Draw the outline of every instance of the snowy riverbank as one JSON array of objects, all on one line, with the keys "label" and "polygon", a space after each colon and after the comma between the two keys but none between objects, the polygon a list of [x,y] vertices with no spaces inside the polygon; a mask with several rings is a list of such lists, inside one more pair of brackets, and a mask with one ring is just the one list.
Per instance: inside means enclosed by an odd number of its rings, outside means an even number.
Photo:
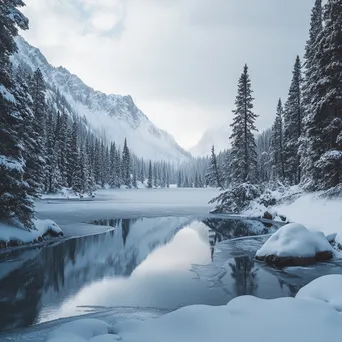
[{"label": "snowy riverbank", "polygon": [[21,228],[15,227],[2,223],[0,223],[0,249],[8,247],[15,247],[31,243],[35,243],[42,242],[44,236],[49,236],[54,237],[63,236],[63,233],[60,227],[53,221],[48,219],[43,220],[35,219],[34,223],[36,230],[26,230]]},{"label": "snowy riverbank", "polygon": [[332,284],[337,281],[341,283],[342,275],[329,275],[314,281],[303,288],[295,298],[282,298],[270,300],[261,299],[251,296],[242,296],[234,299],[224,306],[212,306],[200,305],[188,306],[167,314],[159,318],[143,320],[139,319],[118,320],[113,324],[109,324],[102,320],[89,318],[72,321],[53,329],[47,336],[46,341],[51,342],[57,342],[66,340],[84,342],[104,342],[113,341],[134,342],[149,342],[153,341],[166,342],[213,341],[218,342],[230,340],[239,341],[260,341],[269,342],[273,341],[284,342],[291,340],[301,341],[320,342],[325,339],[336,340],[342,333],[342,317],[340,312],[341,290]]},{"label": "snowy riverbank", "polygon": [[336,241],[342,245],[342,198],[330,199],[321,197],[321,193],[303,193],[290,203],[285,203],[269,208],[254,201],[250,204],[249,208],[244,211],[240,214],[251,217],[259,217],[263,215],[266,210],[277,214],[286,216],[288,221],[302,224],[308,228],[315,230],[321,231],[326,235],[337,233]]}]

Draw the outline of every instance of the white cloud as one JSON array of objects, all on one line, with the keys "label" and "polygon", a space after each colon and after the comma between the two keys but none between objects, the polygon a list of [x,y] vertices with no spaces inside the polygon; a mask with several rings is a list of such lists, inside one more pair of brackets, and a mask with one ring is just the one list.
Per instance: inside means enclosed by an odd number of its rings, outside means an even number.
[{"label": "white cloud", "polygon": [[88,85],[105,92],[131,94],[143,111],[162,128],[169,130],[181,144],[187,147],[194,145],[202,133],[214,123],[230,117],[236,94],[236,84],[244,63],[249,63],[255,98],[255,111],[260,115],[257,124],[260,129],[271,125],[278,97],[286,97],[295,56],[302,53],[307,34],[311,3],[289,0],[281,2],[272,0],[124,0],[29,0],[25,12],[31,22],[31,30],[23,35],[33,44],[40,48],[52,64],[64,66],[82,78]]}]

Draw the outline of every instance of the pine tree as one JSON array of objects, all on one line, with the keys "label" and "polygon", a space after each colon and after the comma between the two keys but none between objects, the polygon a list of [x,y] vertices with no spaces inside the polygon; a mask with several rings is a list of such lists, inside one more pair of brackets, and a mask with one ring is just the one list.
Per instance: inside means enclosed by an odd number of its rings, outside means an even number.
[{"label": "pine tree", "polygon": [[275,120],[272,128],[270,140],[270,152],[271,166],[272,168],[271,173],[271,178],[274,180],[284,180],[285,175],[283,151],[283,108],[282,103],[280,98],[277,107],[277,111]]},{"label": "pine tree", "polygon": [[309,35],[309,39],[307,42],[305,50],[305,55],[303,89],[303,133],[300,140],[299,152],[301,156],[301,163],[300,165],[303,172],[301,181],[304,186],[308,187],[310,183],[310,180],[314,172],[314,166],[312,163],[312,158],[310,157],[313,147],[309,145],[308,131],[311,120],[312,119],[311,104],[313,96],[313,87],[319,80],[317,77],[317,71],[315,61],[315,55],[317,48],[317,44],[323,28],[323,17],[322,0],[316,0],[313,9],[312,8],[311,21]]},{"label": "pine tree", "polygon": [[99,139],[98,138],[95,140],[94,151],[94,167],[93,165],[94,171],[94,176],[96,184],[101,184],[102,173],[101,162],[102,164],[101,148],[101,144]]},{"label": "pine tree", "polygon": [[120,151],[118,148],[116,153],[115,160],[115,185],[118,189],[120,187],[123,182],[122,181],[121,172],[122,174]]},{"label": "pine tree", "polygon": [[16,85],[15,90],[15,96],[18,110],[21,114],[22,119],[20,123],[19,129],[23,143],[22,155],[25,162],[25,167],[24,180],[28,185],[27,193],[31,196],[38,198],[43,189],[44,174],[41,171],[41,165],[42,157],[39,142],[39,133],[36,129],[34,121],[35,119],[32,110],[32,100],[30,96],[28,96],[29,90],[27,82],[27,78],[22,68],[19,66],[15,76]]},{"label": "pine tree", "polygon": [[68,142],[69,141],[68,136],[68,120],[66,114],[62,113],[62,114],[59,113],[57,118],[55,138],[56,139],[55,148],[57,152],[58,160],[58,166],[60,174],[61,180],[60,186],[67,186],[68,162],[67,158]]},{"label": "pine tree", "polygon": [[304,155],[305,161],[302,163],[304,168],[304,181],[309,189],[316,190],[324,190],[342,183],[342,179],[342,73],[342,65],[341,61],[342,51],[342,2],[339,0],[329,0],[324,9],[324,28],[318,36],[315,45],[315,52],[311,61],[310,76],[310,104],[306,109],[309,114],[305,122],[305,135],[308,154]]},{"label": "pine tree", "polygon": [[111,173],[110,175],[111,168],[110,155],[110,151],[108,146],[105,147],[105,148],[103,164],[103,183],[109,185],[111,180]]},{"label": "pine tree", "polygon": [[72,188],[75,193],[80,195],[80,196],[84,193],[85,187],[85,182],[86,180],[84,166],[84,160],[82,155],[82,157],[77,154],[77,158],[75,162],[77,162],[75,164],[76,168],[74,169],[72,181]]},{"label": "pine tree", "polygon": [[182,187],[185,188],[186,188],[190,187],[189,180],[188,176],[186,175],[185,174],[184,181]]},{"label": "pine tree", "polygon": [[157,188],[158,186],[158,177],[156,163],[153,163],[152,171],[153,177],[153,187]]},{"label": "pine tree", "polygon": [[140,182],[143,184],[145,180],[144,169],[144,160],[142,159],[139,171],[139,177],[138,177]]},{"label": "pine tree", "polygon": [[283,146],[284,154],[283,154],[285,177],[288,182],[292,185],[300,183],[301,174],[300,167],[299,144],[300,138],[302,134],[302,97],[301,88],[302,84],[301,67],[301,62],[299,56],[297,56],[294,67],[292,80],[287,101],[285,105],[284,116],[284,123]]},{"label": "pine tree", "polygon": [[181,171],[178,172],[177,183],[177,187],[180,188],[181,188],[183,183],[182,181],[183,177],[182,179],[182,175]]},{"label": "pine tree", "polygon": [[257,117],[257,115],[252,111],[253,107],[253,101],[251,83],[248,72],[248,68],[246,64],[238,83],[238,92],[235,103],[236,109],[233,111],[234,115],[233,123],[231,124],[233,131],[230,138],[232,140],[231,159],[230,167],[232,184],[240,184],[245,182],[256,183],[258,179],[257,170],[257,159],[256,144],[253,131],[257,131],[254,123]]},{"label": "pine tree", "polygon": [[74,178],[75,172],[78,166],[79,162],[78,158],[79,158],[77,139],[77,122],[75,121],[74,120],[71,131],[69,130],[68,134],[67,155],[67,181],[68,187],[69,187],[73,186],[74,182]]},{"label": "pine tree", "polygon": [[152,164],[150,159],[149,163],[148,172],[148,184],[147,182],[148,188],[152,188],[153,187],[153,183],[152,168]]},{"label": "pine tree", "polygon": [[116,186],[115,183],[115,171],[116,153],[116,148],[115,143],[111,143],[110,148],[110,163],[109,180],[109,184],[112,188]]},{"label": "pine tree", "polygon": [[33,204],[28,195],[28,187],[27,183],[23,181],[25,162],[22,156],[22,150],[23,142],[20,132],[22,116],[15,98],[13,95],[15,89],[11,66],[10,57],[17,49],[14,38],[18,33],[17,27],[24,29],[28,29],[28,21],[18,9],[25,4],[20,0],[8,0],[0,2],[0,107],[0,209],[0,220],[18,220],[27,228],[34,228],[32,221],[34,215]]},{"label": "pine tree", "polygon": [[219,189],[223,190],[222,181],[222,177],[221,172],[218,165],[216,156],[215,151],[214,145],[212,146],[210,164],[207,172],[205,176],[207,185],[214,187],[221,188]]},{"label": "pine tree", "polygon": [[129,149],[127,145],[127,141],[125,138],[124,145],[124,146],[122,154],[122,175],[123,181],[126,186],[130,188],[131,186],[131,166],[130,153]]},{"label": "pine tree", "polygon": [[138,188],[137,183],[137,174],[136,169],[137,168],[133,167],[133,172],[132,183],[132,187],[134,188]]}]

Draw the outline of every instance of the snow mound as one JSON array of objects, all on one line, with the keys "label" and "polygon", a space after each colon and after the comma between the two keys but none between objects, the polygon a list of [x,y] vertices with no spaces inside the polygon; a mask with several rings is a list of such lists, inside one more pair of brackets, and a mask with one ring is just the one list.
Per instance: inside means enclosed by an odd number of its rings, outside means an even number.
[{"label": "snow mound", "polygon": [[224,306],[218,306],[196,305],[184,307],[158,318],[144,321],[132,320],[127,320],[116,322],[114,335],[114,327],[96,319],[82,319],[62,325],[50,333],[47,342],[110,342],[114,341],[133,342],[203,342],[212,341],[219,342],[234,341],[245,342],[250,341],[277,342],[300,341],[305,342],[338,341],[342,333],[342,314],[336,310],[338,302],[338,295],[342,286],[342,275],[333,276],[329,275],[315,280],[300,291],[295,298],[282,298],[270,300],[247,296],[237,297]]},{"label": "snow mound", "polygon": [[297,293],[296,298],[303,299],[308,299],[322,301],[330,304],[338,311],[342,312],[342,275],[334,274],[321,277],[313,281],[304,287]]},{"label": "snow mound", "polygon": [[205,342],[212,341],[219,342],[234,341],[245,342],[250,341],[277,342],[300,341],[320,342],[326,340],[331,341],[341,336],[342,330],[342,316],[328,304],[312,301],[289,298],[283,298],[272,300],[259,299],[251,296],[242,296],[233,300],[226,306],[215,307],[207,306],[192,306],[183,308],[159,318],[128,327],[119,332],[123,342],[193,342]]},{"label": "snow mound", "polygon": [[[48,335],[47,342],[82,342],[91,340],[92,342],[96,342],[115,341],[115,339],[111,339],[103,337],[111,333],[113,327],[103,321],[96,319],[81,319],[79,320],[73,321],[65,324],[57,328]],[[103,339],[94,339],[94,337],[100,337],[102,335]]]},{"label": "snow mound", "polygon": [[263,246],[257,251],[256,256],[259,257],[270,255],[274,255],[280,257],[297,257],[301,258],[308,257],[315,257],[317,253],[329,251],[333,253],[333,249],[324,234],[321,232],[310,230],[300,224],[292,223],[283,226],[267,240]]},{"label": "snow mound", "polygon": [[41,235],[42,236],[50,232],[52,233],[56,233],[53,235],[58,235],[62,234],[62,229],[53,221],[49,219],[45,219],[47,220],[35,220],[35,226],[37,230]]}]

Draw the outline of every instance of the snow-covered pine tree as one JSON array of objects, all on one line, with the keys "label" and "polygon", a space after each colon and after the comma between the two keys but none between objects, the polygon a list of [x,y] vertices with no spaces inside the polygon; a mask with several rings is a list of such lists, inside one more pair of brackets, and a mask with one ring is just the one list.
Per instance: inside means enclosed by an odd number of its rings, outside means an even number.
[{"label": "snow-covered pine tree", "polygon": [[324,10],[324,26],[315,43],[315,52],[311,61],[310,78],[310,103],[306,109],[308,113],[305,123],[305,137],[309,152],[308,154],[304,156],[305,160],[303,163],[305,184],[312,190],[324,190],[342,183],[342,71],[342,64],[341,60],[342,52],[342,2],[339,0],[328,0]]},{"label": "snow-covered pine tree", "polygon": [[158,186],[158,182],[159,184],[158,178],[158,174],[157,167],[156,163],[153,163],[153,169],[152,167],[153,175],[153,185],[156,189]]},{"label": "snow-covered pine tree", "polygon": [[205,176],[207,185],[214,187],[221,188],[219,189],[223,190],[222,179],[221,171],[219,168],[216,157],[214,145],[213,144],[211,151],[210,165]]},{"label": "snow-covered pine tree", "polygon": [[32,79],[30,90],[31,95],[33,102],[33,112],[36,120],[34,121],[39,129],[40,134],[40,138],[39,145],[41,146],[42,154],[45,156],[44,148],[46,143],[46,109],[45,94],[46,90],[45,81],[42,73],[39,67],[34,73]]},{"label": "snow-covered pine tree", "polygon": [[268,182],[270,179],[271,170],[270,153],[270,145],[271,129],[267,129],[257,136],[256,140],[258,159],[258,169],[259,181],[262,182]]},{"label": "snow-covered pine tree", "polygon": [[138,188],[137,183],[137,171],[135,167],[135,165],[133,165],[133,169],[132,173],[133,171],[132,180],[132,187],[134,188]]},{"label": "snow-covered pine tree", "polygon": [[104,184],[110,185],[111,177],[110,171],[111,171],[110,152],[108,145],[107,147],[106,145],[105,150],[103,164],[103,171],[104,169],[103,180]]},{"label": "snow-covered pine tree", "polygon": [[83,155],[81,156],[77,154],[75,166],[75,168],[73,171],[72,184],[72,188],[75,193],[79,195],[83,195],[85,189],[86,175],[85,177],[84,160]]},{"label": "snow-covered pine tree", "polygon": [[301,89],[302,85],[301,64],[299,56],[297,56],[294,66],[293,72],[293,76],[288,96],[287,102],[285,103],[284,116],[283,145],[283,154],[285,177],[285,179],[292,185],[300,183],[301,173],[300,166],[299,143],[302,132],[302,118],[303,114],[302,105],[302,93]]},{"label": "snow-covered pine tree", "polygon": [[39,197],[39,193],[42,192],[43,188],[44,175],[41,168],[41,161],[42,156],[39,144],[39,131],[37,131],[34,121],[35,119],[32,110],[32,99],[29,95],[29,87],[27,83],[27,76],[22,68],[20,67],[16,70],[15,81],[16,82],[15,89],[15,96],[17,103],[17,107],[22,117],[19,129],[23,143],[22,155],[25,161],[25,166],[24,181],[26,181],[28,185],[28,195],[35,197]]},{"label": "snow-covered pine tree", "polygon": [[123,182],[122,181],[122,171],[121,162],[120,149],[117,149],[115,159],[115,185],[118,189],[120,187]]},{"label": "snow-covered pine tree", "polygon": [[67,154],[67,183],[68,187],[72,187],[74,183],[74,179],[75,173],[79,163],[79,155],[77,137],[77,123],[75,120],[72,125],[71,130],[69,129],[68,135]]},{"label": "snow-covered pine tree", "polygon": [[232,125],[233,131],[230,137],[232,142],[230,170],[231,176],[231,182],[234,184],[241,184],[247,182],[254,184],[258,182],[257,165],[257,157],[255,137],[253,132],[257,131],[254,123],[257,117],[257,116],[253,111],[253,101],[250,77],[248,73],[248,67],[246,64],[238,82],[238,92],[235,103],[236,108],[233,112],[234,116]]},{"label": "snow-covered pine tree", "polygon": [[47,142],[46,149],[47,153],[46,160],[46,165],[45,182],[44,180],[45,188],[45,192],[48,193],[54,192],[58,189],[59,185],[59,181],[60,179],[58,165],[57,151],[55,147],[56,143],[55,130],[55,125],[53,113],[53,108],[49,107],[47,111]]},{"label": "snow-covered pine tree", "polygon": [[109,184],[112,188],[116,186],[115,183],[115,170],[116,152],[116,147],[114,142],[112,142],[110,146],[110,172],[109,179],[110,177]]},{"label": "snow-covered pine tree", "polygon": [[102,160],[102,154],[101,143],[99,139],[97,138],[96,137],[94,148],[94,176],[96,184],[101,184],[102,180],[102,166],[101,168]]},{"label": "snow-covered pine tree", "polygon": [[187,175],[185,175],[183,184],[182,185],[183,188],[189,188],[190,186],[189,179]]},{"label": "snow-covered pine tree", "polygon": [[277,107],[276,117],[272,128],[270,140],[270,150],[271,172],[271,177],[272,181],[279,180],[283,181],[285,176],[284,164],[283,153],[283,108],[281,99],[279,99]]},{"label": "snow-covered pine tree", "polygon": [[149,163],[148,172],[148,182],[147,184],[148,188],[152,188],[153,186],[153,178],[152,171],[153,173],[152,168],[152,163],[150,159]]},{"label": "snow-covered pine tree", "polygon": [[0,209],[0,220],[18,220],[27,228],[34,228],[32,220],[34,215],[33,203],[28,195],[28,185],[23,179],[25,164],[22,155],[22,149],[23,143],[20,131],[22,117],[20,111],[20,105],[17,109],[18,104],[13,94],[15,87],[10,59],[11,55],[16,52],[16,46],[14,38],[18,33],[17,27],[24,29],[28,29],[28,19],[18,10],[25,4],[20,0],[8,0],[0,2],[0,107]]},{"label": "snow-covered pine tree", "polygon": [[142,158],[140,165],[138,178],[141,183],[144,183],[145,179],[144,165],[144,161]]},{"label": "snow-covered pine tree", "polygon": [[166,172],[166,187],[169,188],[170,188],[170,174],[168,169]]},{"label": "snow-covered pine tree", "polygon": [[182,187],[183,179],[181,171],[179,170],[177,178],[177,187],[180,188]]},{"label": "snow-covered pine tree", "polygon": [[68,143],[69,139],[68,138],[68,119],[66,113],[59,113],[57,118],[56,129],[56,135],[55,133],[56,140],[55,149],[57,149],[58,162],[58,166],[61,178],[60,186],[67,186],[68,161],[67,157]]},{"label": "snow-covered pine tree", "polygon": [[130,188],[131,186],[131,164],[130,153],[129,149],[127,145],[127,141],[125,138],[124,145],[122,155],[122,176],[124,185],[125,185]]},{"label": "snow-covered pine tree", "polygon": [[302,172],[301,182],[304,187],[311,190],[315,187],[312,181],[315,170],[311,156],[315,149],[310,143],[308,136],[308,130],[312,117],[311,104],[313,96],[313,86],[318,82],[317,75],[317,66],[315,62],[315,56],[320,35],[321,35],[323,27],[323,15],[322,0],[316,0],[312,10],[309,38],[306,44],[305,51],[304,75],[302,91],[303,93],[303,132],[300,140],[299,153],[301,157],[300,165]]}]

